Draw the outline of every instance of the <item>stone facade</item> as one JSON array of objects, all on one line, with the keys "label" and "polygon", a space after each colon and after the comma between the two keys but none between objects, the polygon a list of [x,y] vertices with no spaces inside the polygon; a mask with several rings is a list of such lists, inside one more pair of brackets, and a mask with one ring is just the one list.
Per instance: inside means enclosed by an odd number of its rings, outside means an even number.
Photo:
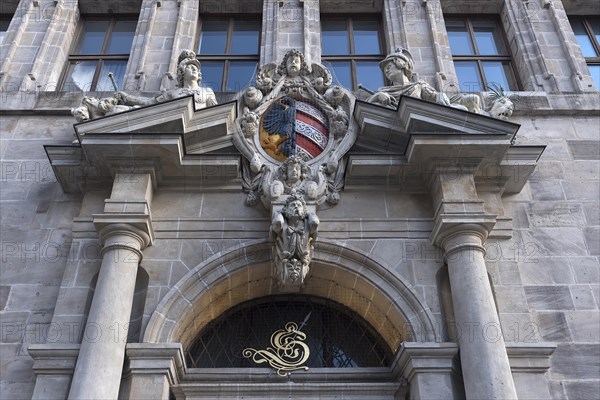
[{"label": "stone facade", "polygon": [[[413,1],[234,1],[143,0],[127,1],[23,0],[2,5],[2,13],[14,14],[0,51],[1,104],[0,146],[1,178],[0,397],[10,399],[57,399],[90,397],[89,385],[101,387],[94,397],[133,399],[204,398],[237,398],[240,389],[248,399],[293,395],[299,398],[354,398],[361,399],[486,397],[478,383],[485,379],[514,387],[502,396],[580,400],[600,397],[600,263],[600,116],[600,99],[566,15],[600,15],[598,4],[573,0]],[[273,293],[270,234],[271,210],[247,206],[241,175],[243,160],[232,144],[216,163],[204,155],[201,141],[208,135],[223,149],[236,116],[235,93],[216,93],[220,106],[194,112],[187,98],[75,126],[69,110],[80,103],[82,94],[56,91],[81,15],[116,13],[140,14],[126,74],[125,89],[151,95],[174,88],[178,55],[196,41],[199,14],[262,13],[260,65],[280,61],[289,49],[299,49],[309,62],[320,62],[319,13],[348,12],[381,14],[387,53],[400,46],[411,50],[418,76],[439,91],[456,94],[458,84],[443,19],[446,14],[499,14],[523,88],[509,123],[408,99],[397,112],[357,101],[352,119],[362,132],[345,160],[344,185],[338,205],[318,208],[319,232],[303,292],[340,302],[363,316],[381,335],[396,354],[390,370],[329,372],[327,386],[319,369],[291,374],[292,382],[271,379],[269,370],[208,372],[186,367],[183,354],[201,328],[237,303]],[[449,134],[443,143],[418,135],[397,121],[417,120],[425,114]],[[406,140],[406,153],[386,155],[382,139],[394,131]],[[110,370],[120,386],[93,385],[99,368]],[[135,136],[127,123],[159,132],[160,136]],[[480,136],[454,138],[457,125]],[[186,149],[195,154],[194,162],[179,162]],[[372,155],[356,150],[362,146],[382,150]],[[163,126],[155,122],[156,107],[161,107]],[[196,129],[183,140],[184,129]]]}]

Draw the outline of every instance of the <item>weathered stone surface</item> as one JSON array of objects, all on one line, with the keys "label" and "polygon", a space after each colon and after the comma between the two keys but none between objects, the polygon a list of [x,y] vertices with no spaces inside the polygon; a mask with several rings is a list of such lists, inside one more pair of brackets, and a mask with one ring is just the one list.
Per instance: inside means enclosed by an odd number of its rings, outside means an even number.
[{"label": "weathered stone surface", "polygon": [[600,160],[600,145],[597,140],[591,141],[580,140],[576,141],[567,141],[572,155],[574,160]]},{"label": "weathered stone surface", "polygon": [[600,366],[597,361],[600,356],[600,346],[596,344],[559,344],[551,360],[552,365],[551,376],[564,379],[597,379],[600,373]]},{"label": "weathered stone surface", "polygon": [[572,338],[564,313],[560,312],[539,312],[535,313],[537,326],[543,339],[547,341],[560,342],[567,342],[572,340]]},{"label": "weathered stone surface", "polygon": [[572,310],[574,307],[568,286],[560,286],[525,286],[524,288],[528,303],[531,309],[536,310]]},{"label": "weathered stone surface", "polygon": [[527,213],[530,222],[533,227],[547,227],[570,226],[581,226],[585,224],[584,217],[581,204],[557,203],[548,204],[540,202],[529,205]]}]

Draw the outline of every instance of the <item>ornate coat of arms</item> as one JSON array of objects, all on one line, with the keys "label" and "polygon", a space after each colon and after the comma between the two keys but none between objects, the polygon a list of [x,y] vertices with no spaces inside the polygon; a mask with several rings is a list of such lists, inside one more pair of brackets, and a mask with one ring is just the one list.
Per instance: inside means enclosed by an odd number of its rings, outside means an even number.
[{"label": "ornate coat of arms", "polygon": [[[324,203],[337,204],[343,183],[343,156],[355,142],[357,134],[356,126],[349,117],[354,105],[354,96],[343,87],[332,85],[331,73],[319,63],[307,64],[302,53],[296,50],[290,50],[279,65],[274,63],[263,66],[257,74],[256,86],[248,88],[241,93],[239,99],[239,116],[236,122],[237,130],[234,135],[234,143],[246,159],[243,171],[243,183],[248,205],[255,205],[260,202],[273,213],[271,232],[277,280],[284,288],[299,288],[307,274],[312,253],[312,243],[316,238],[319,220],[316,216],[317,207]],[[288,212],[290,205],[301,203],[304,209],[301,218]],[[294,243],[294,252],[287,249],[289,243]]]}]

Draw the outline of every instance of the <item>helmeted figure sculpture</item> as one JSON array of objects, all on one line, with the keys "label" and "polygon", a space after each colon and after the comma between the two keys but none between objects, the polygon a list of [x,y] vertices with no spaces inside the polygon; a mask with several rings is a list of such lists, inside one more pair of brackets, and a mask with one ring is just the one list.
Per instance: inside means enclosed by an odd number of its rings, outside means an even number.
[{"label": "helmeted figure sculpture", "polygon": [[84,122],[88,120],[111,115],[137,108],[141,106],[147,106],[189,95],[193,95],[196,107],[196,109],[200,109],[218,104],[216,98],[212,89],[200,86],[202,75],[200,70],[201,66],[193,51],[183,50],[178,59],[177,76],[178,87],[153,97],[134,96],[122,91],[115,93],[114,96],[99,99],[88,96],[84,96],[80,106],[72,109],[71,112],[78,122]]},{"label": "helmeted figure sculpture", "polygon": [[459,93],[449,98],[446,94],[436,91],[433,87],[423,80],[413,81],[414,69],[414,61],[409,51],[403,48],[398,48],[379,63],[380,67],[387,79],[392,82],[392,85],[380,88],[369,97],[366,101],[387,107],[396,108],[401,95],[414,97],[459,109],[506,120],[512,115],[514,108],[512,97],[507,94],[502,87],[491,83],[490,88],[491,94],[484,100],[489,104],[485,108],[479,95],[472,93]]}]

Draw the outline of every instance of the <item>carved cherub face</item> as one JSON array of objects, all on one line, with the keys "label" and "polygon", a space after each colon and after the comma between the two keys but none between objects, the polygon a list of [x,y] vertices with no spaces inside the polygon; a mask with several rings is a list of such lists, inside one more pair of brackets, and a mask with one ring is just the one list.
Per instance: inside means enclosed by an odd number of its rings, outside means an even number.
[{"label": "carved cherub face", "polygon": [[287,170],[287,182],[291,184],[297,183],[300,179],[302,170],[301,165],[300,163],[292,163],[288,165]]},{"label": "carved cherub face", "polygon": [[99,109],[106,113],[113,109],[117,104],[117,99],[115,98],[104,98],[100,100],[98,105]]},{"label": "carved cherub face", "polygon": [[287,272],[288,276],[292,282],[296,282],[300,277],[302,270],[302,263],[300,260],[296,259],[290,259],[292,260],[287,260],[286,265]]},{"label": "carved cherub face", "polygon": [[496,118],[505,120],[509,118],[513,114],[514,108],[514,104],[510,98],[506,97],[499,97],[501,98],[495,99],[489,112],[491,116]]},{"label": "carved cherub face", "polygon": [[301,67],[302,61],[299,55],[295,54],[292,54],[288,57],[286,65],[288,74],[288,76],[293,77],[295,77],[299,75]]}]

